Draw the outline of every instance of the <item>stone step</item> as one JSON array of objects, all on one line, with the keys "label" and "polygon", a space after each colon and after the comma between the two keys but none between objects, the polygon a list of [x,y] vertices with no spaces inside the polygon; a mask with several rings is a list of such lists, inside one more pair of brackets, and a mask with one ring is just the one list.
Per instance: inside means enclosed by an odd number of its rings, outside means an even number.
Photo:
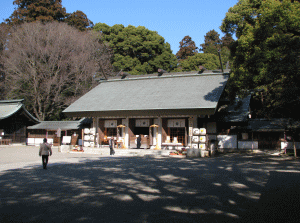
[{"label": "stone step", "polygon": [[[132,156],[169,156],[170,150],[160,150],[140,149],[114,149],[115,153],[115,155]],[[110,155],[110,149],[108,148],[94,148],[87,147],[83,148],[84,152],[82,153],[93,154],[106,155]],[[63,152],[78,153],[80,152],[74,152],[64,148],[65,149],[61,150]]]}]

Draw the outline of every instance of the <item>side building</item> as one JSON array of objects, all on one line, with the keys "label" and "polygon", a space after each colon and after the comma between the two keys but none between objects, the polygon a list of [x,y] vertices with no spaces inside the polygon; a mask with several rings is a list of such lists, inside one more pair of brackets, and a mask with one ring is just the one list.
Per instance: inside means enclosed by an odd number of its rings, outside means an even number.
[{"label": "side building", "polygon": [[25,108],[23,103],[23,99],[19,100],[1,100],[0,103],[0,144],[8,144],[17,143],[26,144],[27,127],[36,124],[40,122],[28,112]]},{"label": "side building", "polygon": [[[27,129],[28,134],[27,137],[27,145],[34,145],[39,146],[43,142],[43,138],[47,138],[49,143],[55,146],[59,146],[65,143],[73,145],[81,145],[80,141],[82,137],[82,129],[91,127],[91,120],[87,118],[83,118],[79,120],[69,121],[42,121],[36,125],[30,126]],[[68,141],[64,143],[64,137]]]}]

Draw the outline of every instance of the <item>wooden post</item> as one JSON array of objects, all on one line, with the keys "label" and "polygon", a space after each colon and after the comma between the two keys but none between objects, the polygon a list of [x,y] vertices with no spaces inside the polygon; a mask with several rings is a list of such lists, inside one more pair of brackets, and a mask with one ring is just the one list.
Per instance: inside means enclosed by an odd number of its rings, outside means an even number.
[{"label": "wooden post", "polygon": [[296,146],[296,143],[294,139],[294,138],[293,136],[294,149],[294,157],[297,157],[297,153],[296,148],[297,150]]},{"label": "wooden post", "polygon": [[84,140],[84,130],[82,128],[82,144],[81,148],[83,148],[84,144],[83,138]]}]

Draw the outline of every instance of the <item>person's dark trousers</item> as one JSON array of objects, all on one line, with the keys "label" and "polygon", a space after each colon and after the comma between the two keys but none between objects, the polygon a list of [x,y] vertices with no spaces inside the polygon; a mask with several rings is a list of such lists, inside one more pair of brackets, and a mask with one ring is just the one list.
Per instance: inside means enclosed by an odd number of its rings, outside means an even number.
[{"label": "person's dark trousers", "polygon": [[42,157],[43,169],[47,169],[48,159],[49,156],[47,155],[42,155]]},{"label": "person's dark trousers", "polygon": [[115,153],[114,149],[112,148],[110,148],[110,155],[114,155]]}]

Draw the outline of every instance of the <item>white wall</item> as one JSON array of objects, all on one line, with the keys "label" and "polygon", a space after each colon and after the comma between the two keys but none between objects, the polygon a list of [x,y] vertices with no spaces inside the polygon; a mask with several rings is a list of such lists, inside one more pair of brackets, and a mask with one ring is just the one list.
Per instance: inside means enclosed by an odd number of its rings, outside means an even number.
[{"label": "white wall", "polygon": [[[282,151],[284,149],[294,149],[294,143],[292,142],[281,142],[281,147]],[[295,142],[297,150],[298,149],[300,149],[300,142]]]},{"label": "white wall", "polygon": [[218,148],[223,149],[237,149],[237,136],[235,135],[219,135],[217,136],[218,144]]}]

